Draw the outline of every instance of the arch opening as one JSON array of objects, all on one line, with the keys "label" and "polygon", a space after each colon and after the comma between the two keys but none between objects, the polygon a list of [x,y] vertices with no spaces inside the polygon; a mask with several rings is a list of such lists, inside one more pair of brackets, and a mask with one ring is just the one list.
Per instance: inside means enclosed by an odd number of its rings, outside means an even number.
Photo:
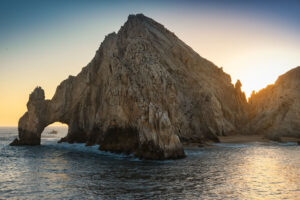
[{"label": "arch opening", "polygon": [[44,129],[41,134],[41,144],[51,141],[57,141],[57,142],[62,138],[66,137],[68,133],[69,128],[68,124],[60,122],[55,122],[51,124],[50,124],[44,128]]}]

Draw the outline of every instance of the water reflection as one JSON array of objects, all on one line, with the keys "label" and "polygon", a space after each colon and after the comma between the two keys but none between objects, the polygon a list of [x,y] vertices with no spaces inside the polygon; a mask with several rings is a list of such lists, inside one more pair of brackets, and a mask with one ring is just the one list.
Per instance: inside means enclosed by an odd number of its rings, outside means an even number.
[{"label": "water reflection", "polygon": [[8,147],[7,142],[1,142],[0,197],[5,199],[11,197],[30,199],[48,198],[53,199],[63,198],[68,199],[83,199],[87,197],[98,199],[221,199],[296,199],[300,194],[300,169],[299,145],[282,146],[275,144],[269,145],[263,144],[215,146],[210,148],[194,149],[186,149],[187,158],[182,160],[168,161],[143,161],[130,157],[111,154],[98,151],[97,147],[86,147],[80,144],[57,144],[53,139],[43,138],[43,146],[37,147]]},{"label": "water reflection", "polygon": [[[265,147],[258,147],[256,148],[252,148],[247,151],[244,160],[245,161],[239,168],[240,172],[237,173],[243,174],[240,184],[243,184],[248,191],[243,195],[246,197],[251,199],[255,199],[264,197],[264,196],[276,199],[281,199],[285,198],[290,199],[294,199],[296,194],[300,194],[299,182],[300,174],[299,168],[296,167],[299,165],[299,159],[293,160],[296,162],[292,162],[290,158],[291,155],[287,154],[286,149],[283,149],[274,147],[270,147],[266,149]],[[292,155],[299,158],[296,152]],[[245,166],[247,169],[240,169]]]}]

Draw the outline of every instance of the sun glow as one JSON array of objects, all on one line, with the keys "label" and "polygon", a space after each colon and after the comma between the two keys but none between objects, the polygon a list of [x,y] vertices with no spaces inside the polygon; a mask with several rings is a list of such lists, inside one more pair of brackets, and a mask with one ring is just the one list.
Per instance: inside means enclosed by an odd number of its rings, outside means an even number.
[{"label": "sun glow", "polygon": [[[162,24],[171,31],[203,57],[213,62],[231,76],[233,85],[239,79],[248,98],[253,90],[257,91],[276,81],[277,77],[300,64],[300,49],[298,14],[298,5],[285,7],[280,6],[280,12],[276,12],[279,6],[254,2],[258,7],[250,7],[246,4],[229,5],[220,3],[216,4],[194,2],[174,3],[129,3],[119,2],[118,7],[113,3],[106,3],[84,4],[80,3],[58,9],[59,6],[50,3],[49,7],[44,5],[47,1],[37,5],[37,9],[32,10],[31,5],[23,9],[21,0],[19,5],[12,3],[6,8],[0,6],[0,14],[4,20],[1,21],[0,38],[0,126],[17,125],[19,119],[25,112],[29,94],[36,86],[40,86],[45,90],[46,98],[52,98],[58,84],[69,76],[78,74],[82,68],[90,62],[103,39],[109,33],[118,30],[130,13],[143,13]],[[60,1],[63,7],[67,2]],[[10,13],[16,8],[15,14]]]},{"label": "sun glow", "polygon": [[[297,57],[294,52],[283,52],[272,50],[267,51],[259,51],[243,56],[241,55],[238,59],[234,60],[228,64],[228,71],[232,78],[233,84],[238,78],[243,83],[242,89],[246,94],[249,98],[253,90],[258,91],[266,87],[267,85],[275,83],[278,77],[286,72],[291,68],[297,67],[300,62],[300,60],[295,59]],[[225,70],[227,69],[225,66]]]}]

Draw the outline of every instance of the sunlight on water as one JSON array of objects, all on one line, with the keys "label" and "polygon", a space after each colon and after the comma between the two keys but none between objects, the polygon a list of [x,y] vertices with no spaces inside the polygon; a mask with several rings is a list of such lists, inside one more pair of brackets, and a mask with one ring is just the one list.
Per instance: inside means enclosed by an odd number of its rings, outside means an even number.
[{"label": "sunlight on water", "polygon": [[87,147],[83,144],[57,144],[56,141],[67,134],[67,127],[54,129],[58,131],[57,135],[47,135],[48,128],[43,134],[41,146],[8,147],[8,143],[17,135],[17,128],[0,128],[0,158],[1,162],[0,175],[0,199],[84,199],[88,197],[92,199],[218,199],[296,199],[300,196],[300,158],[299,153],[300,147],[294,143],[282,144],[275,143],[232,144],[218,144],[212,147],[186,149],[187,158],[180,160],[158,161],[142,161],[131,156],[113,154],[99,151],[97,146],[91,146]]},{"label": "sunlight on water", "polygon": [[[259,148],[252,149],[244,160],[245,161],[242,166],[247,166],[247,168],[242,170],[238,173],[244,174],[243,178],[241,183],[247,185],[245,186],[251,189],[248,195],[248,198],[257,199],[258,197],[269,196],[280,196],[280,198],[292,199],[296,198],[295,193],[299,193],[299,184],[300,172],[299,168],[300,164],[300,159],[296,160],[296,162],[292,162],[288,157],[292,155],[287,155],[288,152],[284,149],[276,148],[268,148],[267,150],[263,147],[257,147]],[[298,156],[295,153],[294,156]]]}]

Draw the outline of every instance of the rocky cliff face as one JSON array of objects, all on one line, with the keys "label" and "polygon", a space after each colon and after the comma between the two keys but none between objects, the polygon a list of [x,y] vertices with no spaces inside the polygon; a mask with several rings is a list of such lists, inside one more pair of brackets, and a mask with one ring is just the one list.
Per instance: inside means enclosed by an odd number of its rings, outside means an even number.
[{"label": "rocky cliff face", "polygon": [[276,138],[284,136],[295,137],[300,137],[300,67],[297,67],[280,76],[275,83],[275,84],[267,86],[266,88],[261,90],[257,93],[253,93],[249,99],[250,120],[248,129],[249,133],[254,134],[263,134],[270,138]]},{"label": "rocky cliff face", "polygon": [[42,131],[47,125],[58,121],[69,125],[68,135],[61,141],[74,142],[84,142],[88,145],[99,144],[101,150],[123,153],[132,153],[137,157],[149,159],[170,159],[184,157],[182,142],[204,142],[208,140],[218,141],[216,135],[226,135],[238,133],[241,129],[241,125],[247,121],[245,111],[246,99],[239,82],[233,87],[230,76],[226,74],[219,68],[209,61],[201,57],[172,33],[155,21],[142,15],[129,15],[127,22],[121,28],[118,33],[112,33],[107,36],[101,45],[92,61],[75,77],[71,76],[59,85],[54,96],[51,100],[45,100],[42,88],[36,88],[30,96],[27,106],[28,110],[19,121],[19,139],[14,141],[14,145],[30,145],[39,144]]}]

